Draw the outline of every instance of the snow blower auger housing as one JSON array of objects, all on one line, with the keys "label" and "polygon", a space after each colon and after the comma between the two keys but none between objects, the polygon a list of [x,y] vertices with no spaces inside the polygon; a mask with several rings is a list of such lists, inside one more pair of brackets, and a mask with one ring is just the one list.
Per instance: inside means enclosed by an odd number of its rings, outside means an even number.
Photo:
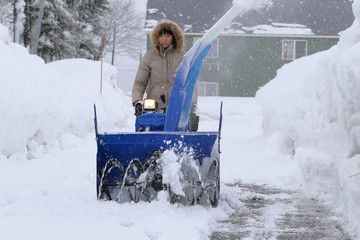
[{"label": "snow blower auger housing", "polygon": [[[219,131],[209,132],[188,132],[188,122],[192,97],[198,75],[201,68],[202,62],[211,46],[203,47],[199,54],[201,42],[197,42],[184,57],[177,71],[168,106],[167,111],[146,107],[136,119],[135,128],[137,132],[111,134],[98,132],[96,109],[94,105],[95,117],[95,126],[97,145],[97,199],[114,200],[119,202],[138,201],[150,201],[156,199],[159,192],[166,191],[169,201],[173,203],[177,202],[187,205],[197,204],[217,206],[220,193],[220,179],[219,175],[220,159],[220,136],[222,103],[220,109]],[[177,172],[173,173],[175,168]]]}]

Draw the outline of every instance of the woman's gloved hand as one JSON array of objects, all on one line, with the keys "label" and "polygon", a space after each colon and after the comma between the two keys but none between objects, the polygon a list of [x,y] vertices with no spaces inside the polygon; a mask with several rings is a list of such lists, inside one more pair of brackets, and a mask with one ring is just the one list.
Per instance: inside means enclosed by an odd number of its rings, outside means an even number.
[{"label": "woman's gloved hand", "polygon": [[137,101],[134,105],[135,111],[135,116],[137,117],[141,115],[142,113],[142,103],[141,101]]}]

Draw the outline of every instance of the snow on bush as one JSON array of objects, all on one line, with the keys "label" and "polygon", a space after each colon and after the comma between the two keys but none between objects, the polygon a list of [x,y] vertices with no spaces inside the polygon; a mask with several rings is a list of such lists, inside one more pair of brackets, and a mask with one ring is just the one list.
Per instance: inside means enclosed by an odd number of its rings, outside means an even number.
[{"label": "snow on bush", "polygon": [[270,136],[281,132],[286,139],[287,146],[292,146],[292,151],[302,171],[306,187],[319,197],[337,200],[337,204],[344,215],[345,220],[349,222],[355,232],[360,233],[360,151],[360,70],[359,66],[360,58],[360,0],[353,2],[353,10],[356,18],[352,26],[341,34],[339,43],[329,50],[310,56],[304,57],[286,65],[278,71],[277,76],[256,94],[256,99],[263,109],[264,117],[263,125],[265,133]]},{"label": "snow on bush", "polygon": [[8,29],[6,27],[1,24],[0,25],[0,42],[7,43],[8,43]]}]

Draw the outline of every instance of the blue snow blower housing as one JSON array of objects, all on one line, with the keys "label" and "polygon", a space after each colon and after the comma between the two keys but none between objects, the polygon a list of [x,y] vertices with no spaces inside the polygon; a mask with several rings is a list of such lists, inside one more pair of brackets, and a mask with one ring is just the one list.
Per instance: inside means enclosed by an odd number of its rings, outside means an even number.
[{"label": "blue snow blower housing", "polygon": [[[114,200],[119,202],[138,201],[150,201],[156,199],[158,191],[167,191],[170,202],[174,203],[179,202],[186,205],[199,204],[217,206],[220,192],[219,166],[220,162],[220,134],[222,118],[222,103],[220,109],[219,130],[212,132],[188,132],[188,123],[192,98],[196,82],[204,59],[211,46],[201,47],[201,41],[198,41],[184,57],[177,71],[168,106],[166,111],[152,107],[143,110],[141,115],[136,118],[135,133],[98,133],[96,109],[94,105],[95,119],[95,127],[97,146],[97,199]],[[165,172],[164,165],[167,161],[163,159],[166,151],[173,151],[178,158],[176,162],[180,167],[179,181],[182,187],[180,191],[164,178]]]}]

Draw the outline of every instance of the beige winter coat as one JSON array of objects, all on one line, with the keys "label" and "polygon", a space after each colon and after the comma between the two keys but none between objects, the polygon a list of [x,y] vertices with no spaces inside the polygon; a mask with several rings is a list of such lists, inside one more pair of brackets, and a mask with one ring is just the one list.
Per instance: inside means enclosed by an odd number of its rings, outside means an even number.
[{"label": "beige winter coat", "polygon": [[[151,41],[154,47],[154,49],[147,51],[141,60],[139,68],[137,72],[132,92],[132,103],[134,104],[138,101],[143,100],[143,96],[147,86],[149,84],[147,95],[148,98],[155,98],[158,103],[158,107],[161,108],[167,105],[169,101],[172,87],[174,82],[174,76],[179,65],[185,53],[183,49],[184,45],[184,36],[179,26],[175,23],[169,20],[160,20],[151,33]],[[160,45],[158,43],[159,31],[164,28],[171,30],[176,41],[176,48],[171,44],[166,50]],[[163,103],[160,96],[164,94],[166,103]]]}]

